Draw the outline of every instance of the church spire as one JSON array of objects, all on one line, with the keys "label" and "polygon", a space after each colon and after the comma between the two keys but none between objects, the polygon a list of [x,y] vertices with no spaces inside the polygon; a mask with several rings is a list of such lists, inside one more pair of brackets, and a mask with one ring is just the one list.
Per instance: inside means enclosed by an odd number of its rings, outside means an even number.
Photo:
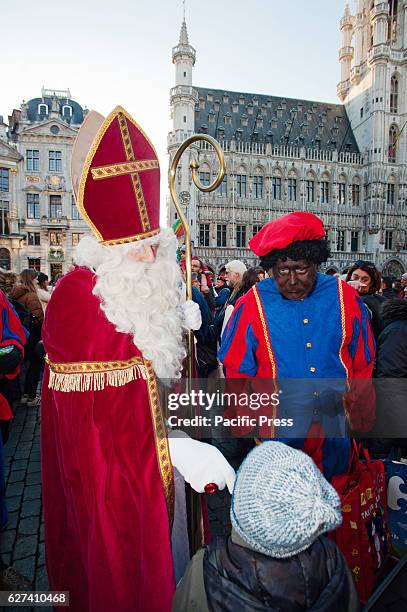
[{"label": "church spire", "polygon": [[187,30],[187,28],[185,20],[185,14],[183,20],[181,27],[179,41],[179,45],[185,45],[185,46],[189,45],[188,35]]}]

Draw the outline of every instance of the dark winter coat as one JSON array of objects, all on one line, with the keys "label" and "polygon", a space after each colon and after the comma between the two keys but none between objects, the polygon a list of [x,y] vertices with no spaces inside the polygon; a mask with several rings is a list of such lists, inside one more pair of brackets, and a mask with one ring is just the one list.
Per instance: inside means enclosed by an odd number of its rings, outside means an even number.
[{"label": "dark winter coat", "polygon": [[[377,418],[376,429],[381,438],[395,438],[398,445],[405,446],[407,435],[407,300],[394,299],[388,301],[383,308],[383,314],[385,326],[379,337],[377,353],[376,375],[379,380],[376,381],[377,401]],[[402,444],[400,438],[404,439]]]},{"label": "dark winter coat", "polygon": [[397,298],[388,302],[383,309],[383,314],[385,326],[379,337],[377,352],[377,364],[376,373],[377,377],[407,378],[407,300],[399,300]]},{"label": "dark winter coat", "polygon": [[367,307],[369,311],[372,329],[376,343],[380,334],[383,329],[384,325],[382,313],[382,309],[387,300],[385,297],[377,294],[373,295],[366,294],[368,295],[361,294],[360,296],[362,300]]},{"label": "dark winter coat", "polygon": [[13,300],[15,300],[23,306],[40,322],[42,322],[44,315],[43,310],[40,299],[35,291],[31,291],[23,286],[21,285],[15,285],[8,296]]},{"label": "dark winter coat", "polygon": [[326,538],[320,537],[306,550],[292,557],[284,559],[272,558],[250,549],[247,545],[233,530],[230,538],[218,538],[207,547],[196,554],[177,589],[172,608],[173,612],[186,612],[192,610],[199,612],[302,612],[306,610],[317,612],[353,612],[359,610],[359,604],[352,578],[345,561],[335,544]]}]

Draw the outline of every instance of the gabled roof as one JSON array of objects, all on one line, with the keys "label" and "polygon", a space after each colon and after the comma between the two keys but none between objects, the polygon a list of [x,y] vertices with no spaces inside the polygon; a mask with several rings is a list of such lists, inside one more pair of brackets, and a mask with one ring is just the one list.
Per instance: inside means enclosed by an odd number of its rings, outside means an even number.
[{"label": "gabled roof", "polygon": [[[61,120],[56,118],[52,118],[33,124],[25,125],[20,129],[19,134],[20,137],[27,133],[34,134],[38,133],[39,134],[50,133],[54,135],[63,135],[69,136],[76,137],[78,128],[74,129]],[[59,134],[54,134],[51,130],[51,126],[58,126],[59,130]]]},{"label": "gabled roof", "polygon": [[220,140],[236,140],[246,142],[272,143],[274,145],[290,145],[342,151],[359,152],[344,105],[281,97],[194,87],[198,94],[198,101],[195,112],[195,131],[208,134]]}]

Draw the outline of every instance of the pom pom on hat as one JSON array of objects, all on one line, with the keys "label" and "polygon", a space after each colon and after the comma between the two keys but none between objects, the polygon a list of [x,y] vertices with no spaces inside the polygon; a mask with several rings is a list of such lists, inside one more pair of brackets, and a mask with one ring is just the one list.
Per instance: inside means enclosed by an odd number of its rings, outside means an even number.
[{"label": "pom pom on hat", "polygon": [[240,536],[251,548],[271,557],[282,558],[291,557],[308,548],[321,534],[334,529],[342,523],[341,505],[338,494],[325,478],[309,456],[280,442],[264,442],[255,448],[248,456],[241,466],[237,475],[232,498],[231,515],[232,526]]},{"label": "pom pom on hat", "polygon": [[272,251],[285,248],[294,242],[298,241],[313,240],[318,240],[325,237],[325,230],[321,219],[312,213],[304,212],[292,212],[268,223],[249,241],[249,247],[259,257],[266,255]]}]

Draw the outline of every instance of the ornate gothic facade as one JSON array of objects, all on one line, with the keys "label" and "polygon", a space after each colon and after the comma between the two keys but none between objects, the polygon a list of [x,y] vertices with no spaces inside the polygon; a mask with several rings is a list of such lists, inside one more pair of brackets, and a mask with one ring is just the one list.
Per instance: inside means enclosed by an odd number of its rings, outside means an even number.
[{"label": "ornate gothic facade", "polygon": [[[182,25],[178,46],[174,47],[172,57],[175,68],[175,85],[171,91],[173,130],[168,136],[168,149],[171,159],[179,145],[193,133],[207,133],[219,141],[225,153],[227,174],[221,187],[208,195],[197,191],[191,181],[188,153],[184,153],[177,177],[177,189],[189,220],[195,252],[216,269],[230,259],[240,259],[252,266],[256,261],[247,246],[248,239],[267,221],[293,210],[308,210],[323,217],[333,256],[324,269],[341,272],[358,259],[373,260],[385,274],[398,276],[407,269],[406,215],[407,211],[407,131],[404,127],[407,121],[407,1],[357,0],[357,14],[353,17],[347,5],[340,25],[343,43],[340,50],[341,80],[337,88],[342,105],[196,87],[192,79],[196,53],[189,43],[185,21]],[[209,146],[195,147],[202,184],[208,185],[217,174],[217,159]],[[174,210],[170,207],[170,222],[174,221]]]}]

